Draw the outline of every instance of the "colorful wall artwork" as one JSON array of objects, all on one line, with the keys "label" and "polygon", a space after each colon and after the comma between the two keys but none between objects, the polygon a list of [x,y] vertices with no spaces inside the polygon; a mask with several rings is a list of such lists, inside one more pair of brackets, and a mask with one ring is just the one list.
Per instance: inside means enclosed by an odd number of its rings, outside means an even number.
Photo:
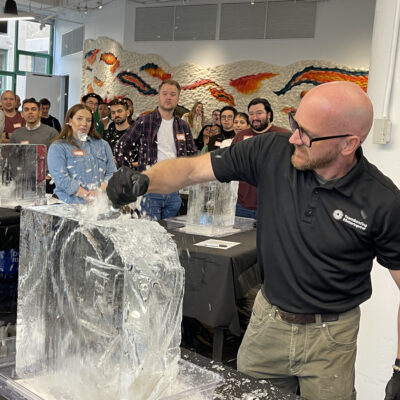
[{"label": "colorful wall artwork", "polygon": [[83,62],[82,95],[91,92],[96,92],[108,102],[115,97],[129,97],[133,100],[136,114],[148,112],[156,107],[159,83],[170,78],[177,80],[182,88],[179,104],[190,109],[196,100],[204,104],[206,118],[211,115],[212,110],[233,104],[239,111],[247,111],[247,105],[254,97],[264,97],[269,100],[274,111],[274,124],[288,126],[287,113],[296,109],[302,96],[314,86],[326,82],[344,80],[355,82],[366,92],[368,81],[368,71],[364,69],[354,69],[319,60],[300,61],[287,66],[280,66],[258,61],[242,61],[215,67],[205,67],[188,63],[177,66],[171,66],[161,57],[155,54],[141,54],[124,50],[120,44],[106,37],[101,37],[95,40],[89,39],[84,42]]}]

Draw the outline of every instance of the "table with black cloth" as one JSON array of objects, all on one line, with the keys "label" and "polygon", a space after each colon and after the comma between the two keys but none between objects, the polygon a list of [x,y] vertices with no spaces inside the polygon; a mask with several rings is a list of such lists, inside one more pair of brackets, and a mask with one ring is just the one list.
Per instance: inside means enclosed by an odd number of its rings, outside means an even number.
[{"label": "table with black cloth", "polygon": [[19,229],[20,219],[20,213],[10,208],[0,208],[0,250],[5,250],[14,248],[18,249],[19,243],[19,235],[20,227]]},{"label": "table with black cloth", "polygon": [[250,289],[261,283],[261,275],[257,262],[256,239],[256,228],[217,239],[241,243],[228,249],[222,249],[199,246],[194,245],[210,238],[208,237],[184,233],[177,231],[177,227],[164,221],[159,222],[170,232],[178,248],[181,263],[185,270],[185,291],[183,303],[183,316],[197,319],[197,320],[213,328],[213,359],[220,361],[222,357],[222,348],[225,328],[238,337],[241,333],[238,311],[236,305],[236,301],[244,297]]},{"label": "table with black cloth", "polygon": [[[2,267],[0,267],[0,321],[15,323],[17,302],[17,281],[18,277],[16,273],[9,275],[3,272]],[[20,213],[11,208],[0,208],[0,251],[2,252],[13,249],[18,253],[19,245],[20,223]]]}]

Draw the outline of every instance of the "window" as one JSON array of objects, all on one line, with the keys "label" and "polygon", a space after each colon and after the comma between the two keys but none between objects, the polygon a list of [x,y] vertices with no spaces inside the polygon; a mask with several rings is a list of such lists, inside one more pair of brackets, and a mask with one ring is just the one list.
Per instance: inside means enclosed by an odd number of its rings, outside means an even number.
[{"label": "window", "polygon": [[48,63],[49,60],[41,57],[37,55],[29,55],[19,54],[19,58],[18,63],[20,71],[28,72],[41,73],[46,74],[49,69],[50,69]]},{"label": "window", "polygon": [[6,69],[7,61],[7,55],[8,51],[3,49],[0,49],[0,70],[4,70]]},{"label": "window", "polygon": [[[8,51],[3,49],[0,49],[0,70],[6,70],[7,66],[7,55]],[[5,90],[6,90],[7,81],[7,77],[3,75],[0,75],[0,95]]]},{"label": "window", "polygon": [[0,21],[0,35],[7,35],[8,31],[8,21]]},{"label": "window", "polygon": [[17,21],[8,23],[8,33],[4,42],[7,49],[0,49],[0,92],[7,90],[11,90],[15,91],[17,82],[17,76],[23,76],[28,72],[51,74],[53,61],[53,25],[47,25],[41,28],[41,23],[30,21]]},{"label": "window", "polygon": [[40,24],[36,22],[28,21],[19,21],[18,38],[18,50],[33,52],[38,52],[42,53],[49,54],[51,45],[51,25],[45,25],[44,28],[40,29]]}]

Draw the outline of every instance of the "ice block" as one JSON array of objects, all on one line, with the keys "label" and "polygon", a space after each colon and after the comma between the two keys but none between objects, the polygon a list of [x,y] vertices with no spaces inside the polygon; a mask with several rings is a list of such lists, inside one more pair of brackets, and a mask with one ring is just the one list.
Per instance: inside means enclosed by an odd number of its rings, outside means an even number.
[{"label": "ice block", "polygon": [[197,184],[189,187],[188,205],[185,232],[190,233],[210,236],[217,235],[233,227],[235,220],[235,215],[237,198],[238,184],[237,180],[229,183],[224,183],[215,181]]},{"label": "ice block", "polygon": [[80,206],[54,205],[22,209],[21,227],[16,358],[16,369],[19,379],[37,382],[43,390],[56,398],[81,399],[158,399],[177,377],[180,352],[182,306],[184,283],[184,270],[180,265],[176,245],[158,223],[145,220],[131,219],[126,216],[111,220],[87,220],[78,211]]},{"label": "ice block", "polygon": [[18,144],[0,144],[0,206],[35,205],[45,204],[46,200],[45,196],[46,190],[46,145]]}]

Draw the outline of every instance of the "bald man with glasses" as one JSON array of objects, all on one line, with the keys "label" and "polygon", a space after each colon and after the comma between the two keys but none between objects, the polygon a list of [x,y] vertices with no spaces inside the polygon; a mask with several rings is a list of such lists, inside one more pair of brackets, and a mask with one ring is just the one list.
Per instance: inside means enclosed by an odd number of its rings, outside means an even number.
[{"label": "bald man with glasses", "polygon": [[[124,204],[147,192],[168,193],[190,184],[217,179],[222,182],[241,179],[258,188],[258,213],[257,238],[258,260],[263,272],[264,282],[256,298],[251,319],[238,353],[238,369],[254,377],[270,379],[275,385],[310,400],[352,400],[356,398],[354,383],[354,370],[360,313],[359,305],[370,297],[372,291],[370,274],[374,258],[390,272],[396,284],[400,288],[400,190],[363,156],[361,145],[370,131],[373,119],[373,108],[370,99],[357,85],[349,82],[335,82],[316,86],[304,96],[295,115],[289,116],[293,134],[273,133],[258,136],[201,156],[181,158],[160,163],[140,174],[128,169],[118,170],[109,181],[107,192],[110,199],[116,204]],[[386,389],[386,400],[400,400],[400,351],[395,362],[393,375]]]}]

